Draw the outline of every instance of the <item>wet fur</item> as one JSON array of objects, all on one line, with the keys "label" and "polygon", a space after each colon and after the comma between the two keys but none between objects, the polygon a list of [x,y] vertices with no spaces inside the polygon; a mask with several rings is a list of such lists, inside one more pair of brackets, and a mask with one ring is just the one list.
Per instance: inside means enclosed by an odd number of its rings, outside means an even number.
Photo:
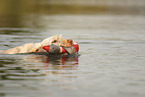
[{"label": "wet fur", "polygon": [[59,46],[61,46],[63,43],[63,39],[60,34],[60,36],[55,35],[57,36],[53,36],[45,39],[40,43],[29,43],[22,45],[24,46],[19,46],[5,51],[1,51],[0,49],[0,53],[7,54],[14,54],[23,53],[38,52],[44,52],[46,51],[42,49],[43,46],[47,46],[52,44],[53,43],[54,43]]},{"label": "wet fur", "polygon": [[65,47],[71,47],[73,44],[73,40],[71,39],[64,39],[63,42],[62,46]]}]

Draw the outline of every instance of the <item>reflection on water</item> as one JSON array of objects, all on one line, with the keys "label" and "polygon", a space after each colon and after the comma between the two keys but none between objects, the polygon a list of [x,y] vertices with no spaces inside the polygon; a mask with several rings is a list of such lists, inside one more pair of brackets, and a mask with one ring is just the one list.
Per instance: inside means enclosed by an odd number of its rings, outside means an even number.
[{"label": "reflection on water", "polygon": [[[28,79],[28,80],[37,78],[37,77],[41,79],[41,75],[43,80],[44,79],[46,78],[42,76],[46,76],[50,74],[53,75],[53,74],[56,75],[56,74],[61,75],[65,77],[65,73],[67,78],[71,78],[74,76],[70,75],[76,72],[72,72],[76,70],[77,70],[78,60],[78,58],[76,57],[59,57],[40,55],[30,55],[32,54],[23,56],[19,55],[15,55],[15,58],[6,59],[1,57],[1,62],[0,60],[1,66],[1,73],[3,73],[1,77],[2,80],[24,80]],[[16,58],[19,57],[18,59]],[[7,54],[6,56],[8,56]],[[50,78],[49,80],[51,80]],[[75,76],[74,77],[75,79]]]},{"label": "reflection on water", "polygon": [[43,67],[38,67],[35,65],[37,67],[34,67],[38,69],[43,68],[45,68],[47,72],[47,70],[48,68],[48,71],[52,71],[52,73],[54,69],[54,72],[58,70],[58,71],[61,70],[77,70],[78,61],[78,57],[70,57],[62,56],[64,57],[56,56],[45,56],[39,55],[41,56],[37,55],[37,56],[32,55],[30,56],[25,56],[23,62],[24,60],[25,65],[26,63],[28,67],[30,66],[31,68],[31,65],[29,64],[27,64],[27,62],[29,63],[44,63],[43,65],[45,66]]},{"label": "reflection on water", "polygon": [[[67,83],[73,82],[76,80],[77,76],[78,58],[76,57],[53,57],[42,55],[37,55],[29,54],[27,55],[0,55],[0,76],[1,74],[0,79],[1,80],[0,85],[1,89],[0,90],[0,95],[3,96],[7,94],[8,95],[10,94],[14,96],[15,94],[12,93],[14,93],[19,91],[20,92],[16,94],[18,96],[19,94],[23,95],[23,91],[27,92],[32,91],[30,92],[37,91],[41,93],[45,92],[47,93],[48,90],[40,90],[42,89],[40,88],[38,88],[43,86],[43,82],[45,86],[43,88],[44,89],[46,88],[49,89],[49,87],[57,87],[68,88],[72,87]],[[38,84],[35,85],[33,84],[36,83]],[[13,89],[11,88],[16,87]],[[29,97],[29,94],[25,94],[28,95]],[[39,83],[36,82],[41,82]],[[58,83],[53,83],[56,82]],[[48,83],[49,81],[49,85]]]}]

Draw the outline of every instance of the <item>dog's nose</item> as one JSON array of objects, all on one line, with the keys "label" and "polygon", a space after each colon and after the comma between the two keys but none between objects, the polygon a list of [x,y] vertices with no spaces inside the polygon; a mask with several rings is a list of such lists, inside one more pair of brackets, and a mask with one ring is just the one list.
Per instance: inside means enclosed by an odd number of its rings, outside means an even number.
[{"label": "dog's nose", "polygon": [[46,49],[44,50],[49,51],[50,47],[48,46],[44,46],[43,49]]}]

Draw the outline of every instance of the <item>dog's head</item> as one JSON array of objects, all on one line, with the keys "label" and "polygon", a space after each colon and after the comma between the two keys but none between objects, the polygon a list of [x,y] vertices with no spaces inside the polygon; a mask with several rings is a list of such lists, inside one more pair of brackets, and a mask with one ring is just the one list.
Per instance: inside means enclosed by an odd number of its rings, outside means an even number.
[{"label": "dog's head", "polygon": [[58,36],[58,35],[54,36],[53,36],[45,39],[41,42],[42,46],[47,46],[55,43],[55,44],[59,46],[63,43],[63,39],[61,35]]},{"label": "dog's head", "polygon": [[73,45],[73,40],[71,39],[64,39],[63,42],[62,46],[67,47],[69,47]]}]

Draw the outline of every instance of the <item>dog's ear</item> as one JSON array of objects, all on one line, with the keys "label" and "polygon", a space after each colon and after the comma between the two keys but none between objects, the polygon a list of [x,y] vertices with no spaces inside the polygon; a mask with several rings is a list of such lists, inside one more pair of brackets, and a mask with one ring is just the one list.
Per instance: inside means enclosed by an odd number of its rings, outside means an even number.
[{"label": "dog's ear", "polygon": [[73,44],[73,40],[72,39],[68,39],[67,42]]}]

